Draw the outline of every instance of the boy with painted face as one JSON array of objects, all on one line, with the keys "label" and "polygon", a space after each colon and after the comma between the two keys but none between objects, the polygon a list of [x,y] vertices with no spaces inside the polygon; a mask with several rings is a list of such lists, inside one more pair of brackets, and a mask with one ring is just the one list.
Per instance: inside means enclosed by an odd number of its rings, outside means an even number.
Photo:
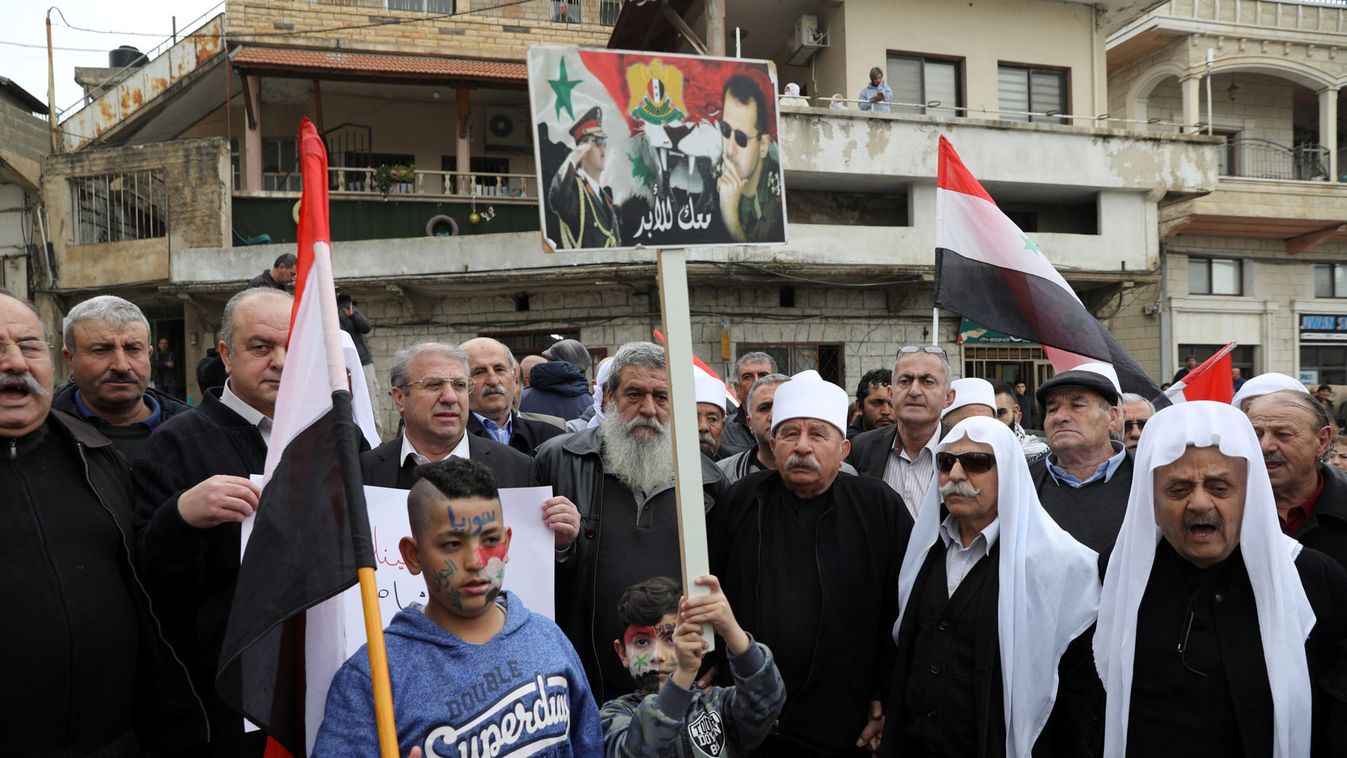
[{"label": "boy with painted face", "polygon": [[[531,613],[513,593],[502,589],[511,534],[504,521],[494,476],[484,465],[455,457],[417,467],[417,482],[407,495],[411,535],[398,544],[409,572],[425,575],[428,603],[410,605],[395,616],[385,633],[400,754],[418,756],[502,755],[527,748],[539,756],[594,756],[602,749],[598,712],[576,651],[553,621]],[[313,756],[373,756],[378,750],[367,653],[364,647],[338,671],[327,694],[325,714],[314,749]]]},{"label": "boy with painted face", "polygon": [[[716,577],[707,575],[695,580],[710,590],[708,595],[684,599],[677,581],[659,576],[629,587],[619,601],[618,614],[624,637],[613,642],[617,655],[636,683],[637,691],[608,701],[601,710],[605,756],[669,756],[707,758],[749,754],[756,750],[773,727],[786,699],[786,689],[767,647],[754,641],[738,624]],[[726,645],[734,686],[701,690],[693,688],[705,648],[700,625],[708,622]]]}]

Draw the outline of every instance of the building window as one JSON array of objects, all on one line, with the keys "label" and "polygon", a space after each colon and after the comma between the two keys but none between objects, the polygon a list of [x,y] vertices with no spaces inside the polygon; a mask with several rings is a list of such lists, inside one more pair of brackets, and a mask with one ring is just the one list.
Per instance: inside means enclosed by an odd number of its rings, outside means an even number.
[{"label": "building window", "polygon": [[1347,264],[1316,264],[1314,273],[1315,279],[1315,298],[1338,298],[1347,297]]},{"label": "building window", "polygon": [[[529,355],[538,355],[561,339],[569,339],[580,340],[579,328],[567,327],[547,330],[531,330],[495,333],[491,332],[480,333],[478,336],[495,339],[505,345],[518,361]],[[590,366],[581,368],[589,370],[589,375],[593,377],[598,363],[608,356],[608,349],[604,347],[587,347],[590,357]],[[521,296],[527,304],[527,294],[514,296],[517,309]]]},{"label": "building window", "polygon": [[1300,377],[1302,381],[1313,384],[1347,384],[1347,346],[1326,346],[1302,345],[1300,349]]},{"label": "building window", "polygon": [[72,195],[72,230],[75,244],[93,244],[163,237],[167,235],[167,201],[164,177],[159,171],[143,170],[123,173],[69,178]]},{"label": "building window", "polygon": [[844,359],[844,345],[840,343],[746,343],[740,342],[738,346],[738,357],[751,352],[764,352],[773,357],[777,363],[779,373],[790,375],[806,370],[812,369],[817,371],[823,379],[842,386],[845,380]]},{"label": "building window", "polygon": [[580,6],[580,0],[549,0],[551,8],[550,21],[565,23],[581,23]]},{"label": "building window", "polygon": [[[1247,380],[1255,375],[1255,354],[1256,346],[1248,345],[1240,345],[1233,349],[1230,354],[1232,368],[1240,368],[1242,378]],[[1179,344],[1178,349],[1179,366],[1182,367],[1187,356],[1194,356],[1200,365],[1224,347],[1224,345],[1210,344]]]},{"label": "building window", "polygon": [[[1002,112],[999,117],[1004,120],[1056,123],[1067,123],[1055,114],[1068,113],[1069,70],[1033,67],[1011,64],[1000,64],[998,72],[999,107]],[[1029,115],[1030,112],[1043,115]]]},{"label": "building window", "polygon": [[276,191],[297,192],[301,191],[301,179],[297,153],[297,141],[293,138],[263,138],[262,143],[262,168],[263,190]]},{"label": "building window", "polygon": [[962,106],[962,61],[921,55],[890,54],[887,59],[887,82],[892,90],[894,103],[907,103],[913,105],[892,105],[893,112],[937,115],[949,117],[961,115],[957,108]]},{"label": "building window", "polygon": [[1189,294],[1206,295],[1242,295],[1242,261],[1235,259],[1203,258],[1190,257],[1188,261],[1189,271]]},{"label": "building window", "polygon": [[602,25],[611,26],[615,25],[617,19],[621,9],[621,0],[599,0],[599,23]]}]

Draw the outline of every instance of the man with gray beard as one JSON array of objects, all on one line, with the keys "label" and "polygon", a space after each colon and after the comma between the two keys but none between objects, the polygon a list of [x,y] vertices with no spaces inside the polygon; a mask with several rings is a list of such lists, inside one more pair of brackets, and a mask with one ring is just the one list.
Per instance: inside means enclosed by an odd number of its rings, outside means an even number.
[{"label": "man with gray beard", "polygon": [[[555,500],[574,504],[582,518],[578,538],[557,556],[556,593],[556,620],[578,651],[597,701],[603,702],[633,690],[631,676],[607,648],[623,635],[616,615],[612,612],[626,588],[654,576],[680,576],[679,535],[674,481],[672,437],[669,424],[671,403],[663,348],[647,341],[624,344],[613,358],[609,375],[603,386],[604,416],[601,425],[545,441],[534,458],[534,476],[539,485],[552,486]],[[724,479],[716,465],[702,456],[702,474],[705,506],[714,506],[724,487]]]}]

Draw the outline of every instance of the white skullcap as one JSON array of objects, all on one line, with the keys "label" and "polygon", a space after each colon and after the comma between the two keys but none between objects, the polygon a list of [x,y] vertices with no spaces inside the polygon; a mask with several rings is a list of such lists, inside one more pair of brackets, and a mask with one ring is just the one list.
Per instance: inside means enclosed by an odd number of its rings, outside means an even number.
[{"label": "white skullcap", "polygon": [[808,370],[796,374],[777,388],[773,403],[772,431],[782,423],[793,418],[811,418],[821,420],[834,426],[845,435],[847,424],[848,394],[843,388],[822,379],[816,370]]},{"label": "white skullcap", "polygon": [[785,94],[789,96],[798,96],[800,93],[800,88],[798,84],[793,82],[785,84]]},{"label": "white skullcap", "polygon": [[1242,410],[1243,403],[1254,398],[1280,391],[1287,390],[1310,394],[1304,384],[1289,376],[1278,373],[1264,373],[1247,380],[1231,401],[1231,405]]},{"label": "white skullcap", "polygon": [[694,372],[696,402],[717,405],[724,413],[726,404],[726,387],[723,382],[707,374],[699,372]]},{"label": "white skullcap", "polygon": [[953,402],[941,412],[942,418],[957,409],[970,405],[984,405],[996,412],[995,392],[991,384],[983,378],[962,378],[953,381],[950,388],[956,393]]}]

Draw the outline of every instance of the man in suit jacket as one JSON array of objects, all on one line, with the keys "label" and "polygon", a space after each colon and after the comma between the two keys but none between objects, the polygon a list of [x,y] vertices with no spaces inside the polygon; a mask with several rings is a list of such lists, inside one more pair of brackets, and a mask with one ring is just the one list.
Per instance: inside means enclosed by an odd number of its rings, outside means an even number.
[{"label": "man in suit jacket", "polygon": [[470,412],[466,427],[470,435],[507,445],[531,457],[540,443],[563,433],[565,429],[546,422],[524,417],[513,409],[516,391],[517,364],[510,350],[499,341],[486,337],[465,341],[460,347],[468,357],[471,377],[474,385],[469,400]]},{"label": "man in suit jacket", "polygon": [[414,482],[414,471],[417,465],[453,456],[473,460],[491,469],[500,487],[522,487],[531,485],[531,460],[527,455],[490,440],[466,434],[466,422],[473,381],[469,376],[467,356],[455,346],[434,342],[422,342],[403,349],[395,354],[390,372],[390,382],[396,407],[404,423],[404,431],[392,440],[361,455],[362,476],[366,485],[409,489]]}]

